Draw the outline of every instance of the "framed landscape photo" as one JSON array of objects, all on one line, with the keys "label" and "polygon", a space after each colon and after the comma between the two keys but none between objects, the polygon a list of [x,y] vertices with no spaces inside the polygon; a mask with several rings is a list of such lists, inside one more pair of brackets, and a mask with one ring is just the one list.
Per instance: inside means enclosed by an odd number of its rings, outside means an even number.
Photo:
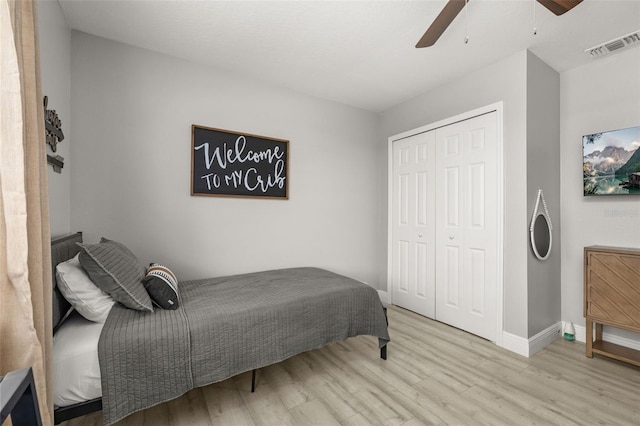
[{"label": "framed landscape photo", "polygon": [[586,135],[582,137],[583,150],[583,196],[600,195],[621,195],[640,194],[640,148],[640,126]]},{"label": "framed landscape photo", "polygon": [[288,167],[289,141],[280,139],[200,126],[192,124],[191,165],[191,195],[212,196],[249,197],[288,199]]}]

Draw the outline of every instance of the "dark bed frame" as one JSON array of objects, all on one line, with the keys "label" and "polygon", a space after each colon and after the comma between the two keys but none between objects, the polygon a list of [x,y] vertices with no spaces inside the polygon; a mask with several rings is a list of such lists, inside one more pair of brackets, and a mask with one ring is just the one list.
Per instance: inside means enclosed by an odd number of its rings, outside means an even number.
[{"label": "dark bed frame", "polygon": [[[68,301],[64,298],[57,287],[56,276],[56,266],[60,263],[73,258],[80,250],[76,243],[83,242],[82,235],[82,231],[58,237],[52,238],[51,245],[52,272],[53,282],[53,300],[52,304],[53,322],[53,333],[55,333],[63,321],[71,311],[71,306]],[[58,424],[70,419],[89,414],[98,411],[102,409],[102,398],[98,398],[88,401],[54,409],[54,423]],[[380,357],[385,360],[387,359],[387,347],[385,344],[380,350]],[[251,392],[255,391],[256,370],[252,370]],[[388,310],[384,307],[385,318]]]},{"label": "dark bed frame", "polygon": [[[72,258],[78,253],[80,249],[75,242],[82,242],[82,232],[78,232],[51,239],[51,248],[53,287],[53,299],[52,303],[53,323],[53,333],[55,333],[63,321],[70,312],[72,306],[62,295],[57,287],[55,267],[60,263]],[[85,415],[102,409],[102,399],[99,398],[65,407],[61,407],[54,410],[54,423],[57,424],[73,418]]]}]

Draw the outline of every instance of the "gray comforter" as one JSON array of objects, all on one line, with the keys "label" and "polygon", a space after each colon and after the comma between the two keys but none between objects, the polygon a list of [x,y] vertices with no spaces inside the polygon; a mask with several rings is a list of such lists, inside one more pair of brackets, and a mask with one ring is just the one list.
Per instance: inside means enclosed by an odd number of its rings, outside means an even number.
[{"label": "gray comforter", "polygon": [[379,337],[379,347],[386,345],[389,340],[385,316],[376,290],[358,281],[320,269],[312,268],[295,268],[185,282],[179,286],[181,306],[176,310],[157,310],[152,313],[139,312],[115,305],[106,322],[100,338],[98,349],[102,381],[104,422],[109,425],[132,413],[175,398],[193,388],[224,380],[240,373],[279,362],[299,353],[321,347],[332,341],[363,334]]}]

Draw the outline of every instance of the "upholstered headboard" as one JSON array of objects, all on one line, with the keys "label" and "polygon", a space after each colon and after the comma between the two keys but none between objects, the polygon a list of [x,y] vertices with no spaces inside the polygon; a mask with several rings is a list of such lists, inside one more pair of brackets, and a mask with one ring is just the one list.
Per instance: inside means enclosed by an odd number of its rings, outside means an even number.
[{"label": "upholstered headboard", "polygon": [[78,253],[80,249],[75,242],[82,242],[82,232],[78,232],[58,237],[52,238],[51,247],[52,270],[53,286],[53,302],[52,306],[53,324],[53,332],[55,333],[61,321],[65,316],[71,307],[68,301],[62,295],[57,287],[56,276],[56,266],[60,263],[72,258]]}]

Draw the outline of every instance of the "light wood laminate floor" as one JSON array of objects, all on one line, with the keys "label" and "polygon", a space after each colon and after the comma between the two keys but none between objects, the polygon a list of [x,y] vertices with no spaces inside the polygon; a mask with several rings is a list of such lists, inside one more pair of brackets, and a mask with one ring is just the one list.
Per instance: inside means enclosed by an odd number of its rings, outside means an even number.
[{"label": "light wood laminate floor", "polygon": [[[444,424],[459,425],[640,425],[640,368],[599,357],[585,358],[585,344],[560,339],[528,359],[502,349],[489,342],[459,330],[393,306],[388,309],[391,339],[387,361],[379,359],[376,337],[362,336],[331,344],[321,349],[304,353],[258,371],[256,393],[250,393],[250,372],[223,382],[192,390],[180,398],[129,416],[116,425],[189,425],[414,425]],[[102,425],[101,411],[63,423],[68,426]]]}]

